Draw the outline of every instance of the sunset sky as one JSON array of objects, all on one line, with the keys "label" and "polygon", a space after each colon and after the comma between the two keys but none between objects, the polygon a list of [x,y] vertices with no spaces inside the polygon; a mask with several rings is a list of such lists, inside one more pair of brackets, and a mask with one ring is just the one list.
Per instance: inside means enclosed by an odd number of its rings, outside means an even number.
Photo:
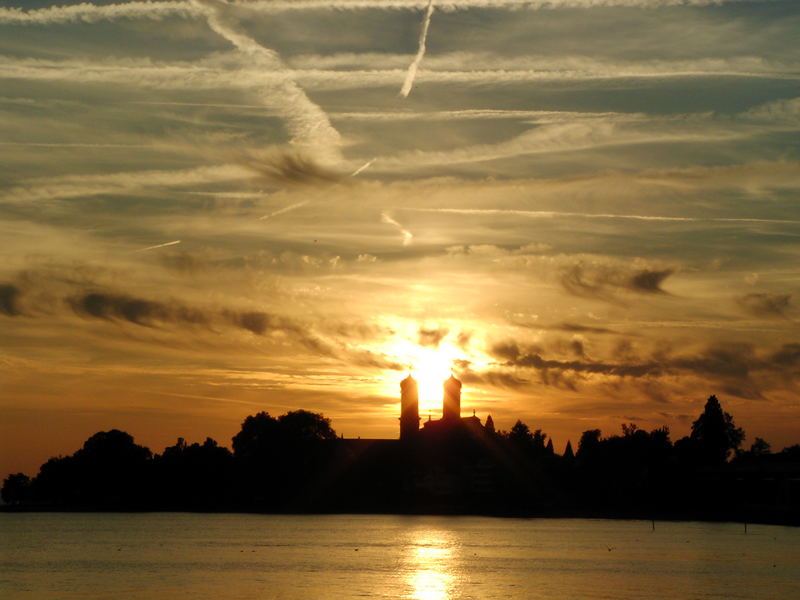
[{"label": "sunset sky", "polygon": [[667,425],[678,440],[713,392],[748,434],[745,445],[762,436],[777,450],[800,441],[800,6],[796,0],[462,0],[269,0],[94,3],[0,0],[0,477],[21,470],[32,476],[49,456],[72,453],[94,431],[121,428],[158,453],[178,437],[229,444],[244,417],[264,409],[275,416],[299,408],[322,412],[345,437],[397,437],[400,381],[411,371],[421,379],[422,417],[441,415],[441,382],[453,371],[464,381],[462,409],[508,430],[518,418],[552,436],[557,450],[595,426],[610,436],[626,421],[647,429]]}]

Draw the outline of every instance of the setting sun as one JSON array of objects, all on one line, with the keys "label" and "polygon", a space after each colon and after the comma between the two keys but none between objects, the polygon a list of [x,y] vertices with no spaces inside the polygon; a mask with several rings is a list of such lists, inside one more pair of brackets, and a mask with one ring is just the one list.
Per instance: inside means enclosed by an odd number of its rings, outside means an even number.
[{"label": "setting sun", "polygon": [[[435,417],[441,411],[443,388],[443,383],[453,374],[459,376],[458,361],[472,361],[474,357],[468,356],[464,350],[451,341],[448,328],[440,327],[420,330],[417,323],[392,323],[392,329],[397,332],[397,336],[380,348],[381,352],[406,368],[406,374],[410,374],[418,382],[420,407],[420,415],[425,419],[430,412]],[[402,377],[397,371],[387,371],[384,378],[385,393],[391,397],[397,396],[397,384]],[[428,331],[428,338],[420,335],[420,331]]]},{"label": "setting sun", "polygon": [[[429,412],[441,410],[442,390],[443,383],[452,373],[454,363],[460,356],[457,348],[443,344],[442,347],[434,348],[423,347],[409,340],[400,340],[392,344],[387,350],[387,354],[395,357],[402,364],[407,365],[408,371],[418,382],[420,405],[420,413],[426,416]],[[393,373],[392,381],[388,384],[392,387],[391,394],[396,396],[397,373]]]},{"label": "setting sun", "polygon": [[453,362],[447,355],[435,349],[420,348],[417,360],[410,371],[412,376],[417,380],[419,386],[420,400],[420,408],[423,413],[441,408],[442,388],[444,381],[451,375]]}]

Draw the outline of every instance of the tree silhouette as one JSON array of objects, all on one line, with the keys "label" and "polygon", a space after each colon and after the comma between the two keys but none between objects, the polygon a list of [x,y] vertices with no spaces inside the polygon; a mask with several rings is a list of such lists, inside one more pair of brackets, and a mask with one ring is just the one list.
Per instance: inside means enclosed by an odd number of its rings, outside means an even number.
[{"label": "tree silhouette", "polygon": [[771,453],[771,445],[766,441],[760,437],[756,437],[754,441],[751,445],[749,452],[754,456],[761,456],[766,455]]},{"label": "tree silhouette", "polygon": [[134,439],[130,434],[116,429],[105,432],[99,432],[87,439],[82,448],[73,455],[76,483],[78,487],[78,494],[82,502],[104,505],[111,504],[117,505],[136,504],[146,492],[144,481],[147,475],[146,471],[152,454],[148,448],[135,444]]},{"label": "tree silhouette", "polygon": [[533,436],[528,426],[520,420],[517,420],[508,433],[507,438],[511,441],[518,444],[523,447],[531,444],[533,440]]},{"label": "tree silhouette", "polygon": [[188,446],[183,438],[178,438],[176,445],[165,448],[162,455],[155,457],[155,469],[158,480],[159,502],[168,507],[214,508],[221,506],[230,501],[234,482],[233,471],[233,456],[227,448],[221,447],[211,438],[207,438],[203,444],[194,443]]},{"label": "tree silhouette", "polygon": [[22,473],[16,473],[8,476],[4,481],[0,495],[4,502],[13,505],[21,504],[27,501],[30,493],[31,481],[29,477]]},{"label": "tree silhouette", "polygon": [[330,425],[330,420],[319,413],[315,413],[301,409],[301,410],[292,411],[278,417],[279,428],[284,439],[297,441],[328,440],[336,439],[337,435]]},{"label": "tree silhouette", "polygon": [[278,428],[278,420],[272,417],[266,412],[262,411],[246,418],[242,424],[241,429],[232,439],[233,450],[235,458],[246,460],[267,458],[277,442]]},{"label": "tree silhouette", "polygon": [[564,458],[570,460],[574,459],[575,456],[572,447],[571,442],[572,441],[568,440],[563,455]]},{"label": "tree silhouette", "polygon": [[731,451],[736,450],[744,439],[745,435],[743,429],[736,427],[730,414],[723,411],[721,406],[716,396],[712,395],[708,399],[705,405],[703,413],[693,423],[690,438],[696,445],[696,449],[700,459],[704,464],[716,465],[725,463]]},{"label": "tree silhouette", "polygon": [[576,456],[579,458],[585,459],[595,454],[600,445],[601,429],[592,429],[583,432],[580,439]]},{"label": "tree silhouette", "polygon": [[711,395],[688,436],[672,445],[667,426],[647,431],[632,423],[623,423],[621,434],[604,437],[597,428],[582,433],[576,457],[568,441],[563,456],[554,455],[552,438],[518,420],[508,432],[487,431],[470,418],[457,426],[423,431],[409,444],[394,440],[347,440],[337,438],[328,417],[305,410],[292,411],[275,418],[264,411],[246,418],[233,440],[234,454],[210,438],[190,445],[182,438],[155,457],[128,434],[118,430],[102,431],[90,437],[74,455],[48,459],[32,482],[22,472],[6,477],[1,494],[4,502],[41,509],[118,510],[238,510],[310,512],[352,511],[514,514],[568,514],[644,516],[662,515],[686,518],[763,518],[780,522],[800,522],[796,510],[788,506],[775,474],[794,473],[800,465],[800,446],[792,446],[774,455],[765,441],[758,437],[747,452],[736,451],[736,460],[726,465],[727,456],[741,445],[744,433]]},{"label": "tree silhouette", "polygon": [[234,456],[239,470],[240,489],[245,504],[262,507],[286,505],[297,490],[305,487],[316,478],[330,452],[327,445],[338,438],[330,424],[330,420],[321,414],[303,410],[295,410],[274,418],[264,411],[246,418],[239,433],[233,437]]}]

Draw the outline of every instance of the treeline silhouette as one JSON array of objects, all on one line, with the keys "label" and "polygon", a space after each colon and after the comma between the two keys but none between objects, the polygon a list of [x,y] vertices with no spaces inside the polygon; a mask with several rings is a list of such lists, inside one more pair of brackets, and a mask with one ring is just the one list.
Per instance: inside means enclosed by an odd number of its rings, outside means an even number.
[{"label": "treeline silhouette", "polygon": [[339,439],[325,416],[300,409],[275,418],[264,412],[246,418],[232,442],[232,452],[209,437],[202,443],[187,444],[183,437],[159,455],[140,445],[127,433],[115,429],[94,434],[73,455],[48,459],[33,479],[19,472],[6,478],[1,491],[8,510],[162,510],[290,512],[371,512],[710,519],[800,524],[800,444],[772,454],[769,444],[757,437],[748,450],[741,449],[744,433],[711,395],[688,436],[672,443],[667,426],[649,431],[624,423],[620,434],[603,437],[599,428],[583,432],[576,453],[569,442],[562,456],[555,452],[551,438],[519,421],[508,431],[499,431],[472,418],[404,440]]}]

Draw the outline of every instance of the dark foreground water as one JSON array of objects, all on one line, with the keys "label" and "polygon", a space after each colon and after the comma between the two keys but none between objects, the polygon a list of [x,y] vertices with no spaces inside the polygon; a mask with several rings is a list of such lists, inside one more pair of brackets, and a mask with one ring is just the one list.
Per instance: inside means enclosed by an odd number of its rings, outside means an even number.
[{"label": "dark foreground water", "polygon": [[0,597],[4,599],[289,599],[412,598],[422,600],[463,599],[737,599],[800,599],[800,529],[772,526],[735,524],[675,523],[645,521],[499,519],[474,517],[359,516],[284,516],[225,514],[4,514],[0,514]]}]

